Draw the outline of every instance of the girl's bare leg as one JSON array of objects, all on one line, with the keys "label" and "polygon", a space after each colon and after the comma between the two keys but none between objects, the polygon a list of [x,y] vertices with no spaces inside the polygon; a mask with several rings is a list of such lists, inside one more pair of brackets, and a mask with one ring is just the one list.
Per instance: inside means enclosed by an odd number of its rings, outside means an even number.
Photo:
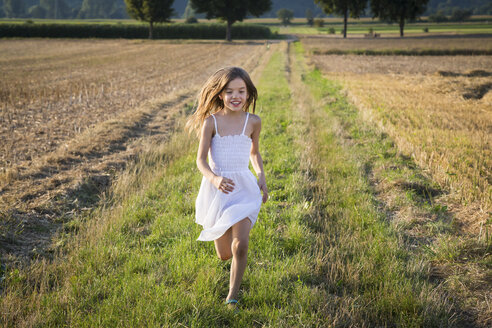
[{"label": "girl's bare leg", "polygon": [[230,247],[232,252],[232,257],[233,257],[231,265],[230,282],[230,286],[229,293],[226,300],[233,299],[237,299],[239,289],[247,263],[247,256],[249,240],[249,234],[251,227],[251,222],[247,217],[231,227],[232,231],[232,242]]},{"label": "girl's bare leg", "polygon": [[232,240],[232,227],[231,227],[219,238],[215,240],[214,241],[215,246],[217,255],[220,259],[224,261],[229,259],[233,256],[231,248]]}]

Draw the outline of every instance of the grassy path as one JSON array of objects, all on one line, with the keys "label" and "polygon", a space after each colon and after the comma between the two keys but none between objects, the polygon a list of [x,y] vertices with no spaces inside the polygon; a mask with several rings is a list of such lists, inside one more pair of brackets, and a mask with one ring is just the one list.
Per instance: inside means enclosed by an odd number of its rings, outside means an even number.
[{"label": "grassy path", "polygon": [[316,175],[317,193],[322,196],[316,200],[318,228],[322,230],[324,244],[317,246],[317,257],[321,258],[319,270],[325,273],[326,283],[335,304],[329,319],[336,326],[390,326],[394,325],[408,327],[454,326],[463,324],[463,319],[456,315],[459,311],[454,303],[449,301],[444,291],[439,285],[430,283],[430,267],[422,256],[410,250],[408,242],[390,221],[391,215],[377,197],[368,175],[374,162],[386,160],[383,164],[403,166],[391,141],[387,137],[360,123],[356,109],[348,103],[339,86],[323,78],[319,71],[308,68],[304,62],[302,46],[296,43],[291,51],[291,72],[290,77],[293,96],[297,101],[295,108],[310,130],[309,138],[311,143],[311,154],[307,156]]},{"label": "grassy path", "polygon": [[378,326],[429,327],[460,325],[455,307],[435,284],[429,282],[428,269],[420,256],[408,252],[398,235],[385,220],[363,171],[340,139],[341,122],[338,114],[356,115],[337,88],[305,65],[300,46],[283,44],[284,49],[273,54],[259,81],[260,99],[257,110],[263,121],[262,147],[271,199],[262,209],[259,219],[251,234],[249,262],[241,290],[241,311],[237,314],[228,311],[223,303],[228,287],[229,262],[221,262],[215,255],[213,244],[196,241],[200,228],[194,222],[194,203],[201,177],[195,166],[196,141],[178,130],[169,142],[133,168],[133,173],[121,178],[115,189],[115,199],[78,226],[78,232],[66,248],[65,254],[52,263],[40,262],[27,269],[7,272],[6,287],[0,304],[1,324],[5,326],[138,327],[212,327],[223,326],[246,327],[321,327]]}]

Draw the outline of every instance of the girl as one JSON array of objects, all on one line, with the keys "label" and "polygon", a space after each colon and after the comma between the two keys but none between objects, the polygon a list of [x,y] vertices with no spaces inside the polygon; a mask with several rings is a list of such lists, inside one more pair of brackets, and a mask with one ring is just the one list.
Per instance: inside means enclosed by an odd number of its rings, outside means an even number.
[{"label": "girl", "polygon": [[[239,288],[246,266],[250,230],[256,222],[262,201],[266,202],[268,198],[263,162],[259,150],[259,138],[261,127],[261,121],[259,117],[248,112],[251,105],[254,114],[257,97],[257,91],[247,72],[237,67],[228,67],[219,70],[210,77],[200,92],[197,109],[187,123],[188,130],[200,130],[200,141],[197,156],[197,165],[203,177],[196,201],[196,222],[204,227],[198,239],[202,241],[214,241],[218,257],[222,260],[232,259],[230,275],[230,286],[226,301],[229,307],[236,307]],[[248,167],[250,158],[259,181],[257,181]]]}]

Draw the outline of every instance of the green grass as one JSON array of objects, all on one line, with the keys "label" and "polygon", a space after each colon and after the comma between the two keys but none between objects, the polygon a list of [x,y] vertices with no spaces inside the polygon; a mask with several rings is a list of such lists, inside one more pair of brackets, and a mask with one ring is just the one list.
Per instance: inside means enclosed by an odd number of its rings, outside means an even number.
[{"label": "green grass", "polygon": [[[194,202],[201,177],[195,166],[195,146],[182,149],[179,157],[160,172],[146,188],[124,200],[114,217],[105,211],[98,220],[98,234],[89,238],[82,238],[79,245],[68,253],[68,261],[36,266],[37,278],[25,271],[11,271],[8,275],[8,295],[2,302],[3,323],[9,326],[20,323],[28,316],[36,317],[36,324],[51,326],[70,323],[71,326],[174,326],[181,324],[207,327],[225,325],[241,326],[260,325],[293,326],[303,321],[309,322],[323,302],[319,292],[304,282],[305,277],[310,277],[312,263],[309,254],[312,238],[302,219],[308,209],[300,192],[295,152],[289,146],[293,137],[288,133],[290,100],[289,89],[281,73],[284,60],[281,53],[276,53],[258,86],[263,92],[259,109],[264,121],[262,144],[272,198],[264,208],[252,234],[248,269],[244,279],[241,301],[244,309],[237,318],[222,305],[228,289],[229,263],[221,262],[216,256],[212,243],[196,242],[200,228],[194,222]],[[28,304],[14,301],[20,299],[26,287],[34,301]],[[41,295],[31,284],[33,279],[41,280]],[[187,137],[181,135],[178,139],[186,144]]]},{"label": "green grass", "polygon": [[[337,133],[345,146],[363,174],[366,180],[372,181],[373,193],[379,196],[375,199],[380,212],[385,213],[389,228],[395,231],[400,241],[400,247],[409,250],[408,255],[414,261],[421,261],[423,265],[420,270],[423,280],[440,278],[442,285],[435,290],[448,295],[450,302],[449,306],[468,313],[469,317],[457,315],[457,325],[466,325],[468,320],[474,321],[476,325],[488,326],[487,319],[490,311],[484,303],[484,296],[478,285],[484,290],[490,289],[490,284],[482,284],[481,275],[489,273],[492,266],[490,251],[492,244],[489,238],[475,238],[478,236],[465,236],[460,230],[459,223],[454,220],[452,212],[442,203],[441,196],[446,194],[446,190],[442,190],[436,182],[432,181],[429,175],[415,164],[412,158],[401,153],[388,135],[374,127],[373,122],[368,122],[359,116],[357,111],[349,106],[338,106],[331,101],[344,102],[344,95],[335,92],[327,96],[321,92],[324,80],[320,71],[314,70],[311,76],[314,93],[324,102],[329,99],[329,111],[337,123],[334,125],[343,127]],[[339,89],[336,83],[330,82],[334,89]],[[436,306],[443,299],[435,298]],[[447,307],[443,301],[441,309]],[[309,80],[307,74],[304,79]]]},{"label": "green grass", "polygon": [[[435,23],[410,23],[405,25],[404,32],[406,34],[422,34],[424,28],[428,28],[429,33],[448,33],[471,34],[487,34],[492,33],[492,24],[477,23],[473,23],[457,23],[453,24]],[[399,26],[396,24],[391,24],[371,23],[373,24],[353,22],[347,25],[347,34],[364,34],[368,33],[369,29],[373,29],[373,33],[390,34],[388,35],[399,34]],[[271,28],[279,33],[288,34],[329,34],[329,29],[334,28],[336,34],[340,34],[343,28],[343,24],[339,23],[334,24],[330,23],[321,28],[295,25],[295,26]]]},{"label": "green grass", "polygon": [[[1,324],[8,327],[20,325],[89,327],[108,326],[278,327],[336,327],[365,326],[435,327],[457,325],[456,310],[442,294],[439,287],[430,282],[421,255],[410,253],[379,207],[364,170],[338,133],[340,127],[349,129],[352,135],[363,132],[345,123],[357,117],[357,111],[349,105],[338,86],[323,78],[319,71],[305,68],[302,47],[297,43],[294,53],[274,52],[257,86],[261,94],[257,109],[263,124],[261,147],[270,194],[251,233],[249,260],[240,293],[241,309],[238,315],[228,311],[223,303],[228,290],[229,262],[222,262],[216,257],[213,244],[195,241],[201,228],[194,223],[194,203],[201,177],[195,165],[196,141],[179,130],[184,120],[178,122],[177,131],[171,141],[155,154],[141,156],[141,160],[115,188],[113,200],[84,220],[78,234],[62,236],[67,245],[53,262],[41,261],[26,269],[6,268],[3,297],[0,302]],[[373,156],[381,151],[375,146]],[[395,155],[388,150],[388,158]]]},{"label": "green grass", "polygon": [[[323,202],[318,203],[324,220],[319,223],[325,237],[324,250],[322,270],[330,273],[326,282],[330,291],[336,295],[344,295],[343,303],[352,310],[346,321],[357,326],[392,326],[413,327],[452,326],[457,323],[453,317],[454,305],[446,300],[439,287],[430,283],[426,274],[428,268],[422,258],[407,249],[396,229],[390,223],[368,180],[367,169],[360,157],[353,155],[361,152],[344,142],[347,133],[367,147],[362,153],[370,158],[395,158],[395,151],[387,137],[375,141],[372,135],[380,135],[368,129],[363,136],[359,126],[350,124],[358,118],[358,112],[344,97],[340,86],[323,78],[320,71],[303,69],[301,64],[302,80],[314,99],[316,108],[310,108],[311,112],[320,111],[312,118],[311,125],[319,137],[315,151],[320,156],[319,173],[316,178],[321,184],[320,188],[326,193]],[[303,53],[301,44],[296,44],[298,57]],[[338,313],[334,313],[332,318],[337,318]],[[300,97],[307,92],[301,91]]]}]

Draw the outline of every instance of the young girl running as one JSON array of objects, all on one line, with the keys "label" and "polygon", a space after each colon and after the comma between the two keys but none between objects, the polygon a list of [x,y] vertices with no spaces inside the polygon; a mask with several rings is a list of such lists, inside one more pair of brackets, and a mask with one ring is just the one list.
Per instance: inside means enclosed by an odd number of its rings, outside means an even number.
[{"label": "young girl running", "polygon": [[[197,165],[203,177],[196,201],[196,222],[204,227],[198,239],[202,241],[214,241],[217,254],[221,260],[227,260],[232,257],[229,292],[226,298],[226,304],[233,308],[237,303],[238,292],[247,262],[247,255],[250,230],[256,222],[262,201],[266,202],[268,198],[263,162],[259,150],[259,137],[262,123],[258,116],[248,112],[251,105],[254,114],[257,97],[257,91],[247,72],[237,67],[228,67],[219,70],[210,77],[200,92],[197,109],[188,122],[187,127],[192,130],[200,130],[200,141],[197,156]],[[250,159],[259,181],[257,181],[248,167]]]}]

